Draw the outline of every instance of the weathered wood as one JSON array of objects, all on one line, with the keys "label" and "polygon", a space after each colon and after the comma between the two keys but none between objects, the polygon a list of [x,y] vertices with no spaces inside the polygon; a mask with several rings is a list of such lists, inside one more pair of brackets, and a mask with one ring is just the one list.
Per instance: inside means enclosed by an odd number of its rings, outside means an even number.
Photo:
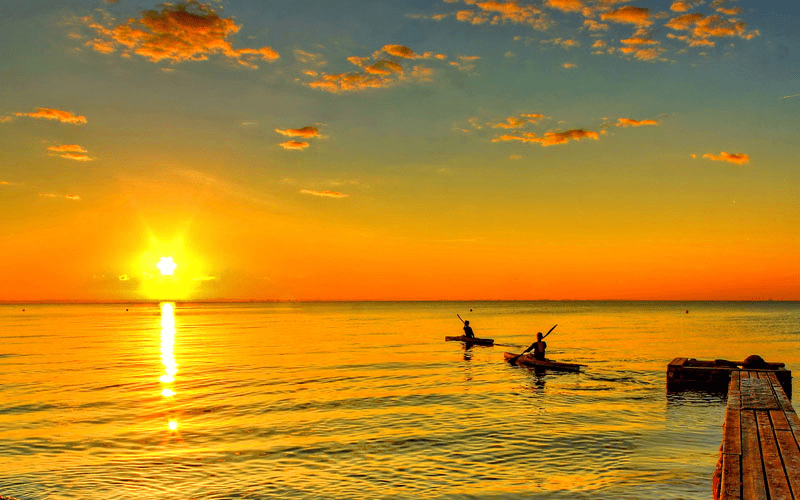
[{"label": "weathered wood", "polygon": [[759,434],[759,439],[761,446],[761,452],[768,489],[771,500],[775,500],[792,499],[791,491],[788,482],[768,412],[764,411],[757,411],[756,416]]},{"label": "weathered wood", "polygon": [[741,385],[742,409],[780,409],[776,400],[772,386],[768,379],[754,378],[750,372],[744,371],[741,376],[748,375],[750,377],[741,379]]},{"label": "weathered wood", "polygon": [[728,408],[732,408],[738,410],[741,408],[740,376],[741,372],[737,371],[731,372],[731,378],[729,383],[727,404]]},{"label": "weathered wood", "polygon": [[776,430],[775,433],[789,484],[795,499],[800,497],[800,449],[796,440],[790,431]]},{"label": "weathered wood", "polygon": [[741,455],[741,435],[740,412],[738,409],[729,408],[726,412],[725,421],[723,428],[723,436],[722,453],[727,454]]},{"label": "weathered wood", "polygon": [[783,410],[769,410],[770,418],[772,422],[772,427],[776,430],[786,430],[791,431],[786,414]]},{"label": "weathered wood", "polygon": [[768,376],[777,400],[780,407],[785,411],[793,410],[790,399],[789,398],[783,389],[783,386],[775,373],[769,373]]},{"label": "weathered wood", "polygon": [[722,473],[719,500],[742,500],[741,470],[741,455],[727,454],[722,455]]},{"label": "weathered wood", "polygon": [[758,431],[755,414],[754,410],[742,410],[741,415],[742,449],[742,485],[743,499],[748,500],[767,500],[767,493],[762,464],[760,446],[758,440]]}]

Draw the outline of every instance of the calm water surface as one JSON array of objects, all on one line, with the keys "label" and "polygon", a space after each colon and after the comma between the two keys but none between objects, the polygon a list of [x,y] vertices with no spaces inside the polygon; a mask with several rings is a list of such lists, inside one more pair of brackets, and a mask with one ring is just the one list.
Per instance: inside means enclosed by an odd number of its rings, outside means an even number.
[{"label": "calm water surface", "polygon": [[[674,356],[741,360],[753,352],[797,370],[800,366],[800,303],[431,302],[410,303],[65,305],[0,305],[0,494],[26,499],[241,499],[292,498],[359,499],[499,499],[503,498],[604,499],[702,499],[711,497],[711,479],[718,456],[725,396],[701,393],[665,394],[665,367]],[[558,326],[547,340],[549,358],[588,364],[581,374],[538,373],[504,363],[503,351],[518,352],[557,322]],[[502,346],[466,348],[442,337],[461,334],[457,313],[470,320],[478,336],[494,338]]]}]

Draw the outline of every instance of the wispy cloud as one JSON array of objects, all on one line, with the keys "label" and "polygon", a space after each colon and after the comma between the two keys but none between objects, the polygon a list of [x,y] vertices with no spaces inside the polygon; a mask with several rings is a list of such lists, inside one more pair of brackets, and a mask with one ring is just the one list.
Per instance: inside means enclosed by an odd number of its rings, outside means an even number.
[{"label": "wispy cloud", "polygon": [[658,125],[658,121],[649,119],[642,120],[638,120],[627,118],[618,118],[616,125],[618,127],[630,127],[649,126],[653,126]]},{"label": "wispy cloud", "polygon": [[305,189],[301,189],[299,192],[303,194],[307,194],[320,197],[339,198],[344,198],[350,196],[347,194],[336,191],[328,190],[319,190]]},{"label": "wispy cloud", "polygon": [[188,0],[173,4],[163,4],[160,11],[152,10],[145,11],[139,19],[133,18],[121,24],[108,26],[98,23],[91,17],[83,18],[89,27],[96,31],[98,37],[86,43],[96,51],[106,54],[121,50],[122,55],[127,57],[134,53],[153,62],[166,60],[174,63],[207,60],[210,55],[218,54],[241,65],[254,69],[258,67],[255,62],[261,60],[270,62],[280,58],[279,53],[270,47],[235,49],[229,40],[242,28],[229,18],[222,18],[211,6],[195,0]]},{"label": "wispy cloud", "polygon": [[290,129],[282,130],[276,128],[274,131],[285,136],[292,137],[300,137],[307,138],[322,137],[319,132],[318,128],[313,126],[306,126],[301,128],[295,129]]},{"label": "wispy cloud", "polygon": [[723,151],[718,155],[708,153],[703,155],[702,158],[717,161],[723,161],[739,165],[741,165],[749,163],[750,159],[749,155],[742,153],[728,153]]},{"label": "wispy cloud", "polygon": [[94,159],[86,154],[88,152],[84,148],[76,144],[66,144],[68,145],[51,146],[46,149],[55,153],[62,153],[57,156],[63,158],[78,161],[90,161]]},{"label": "wispy cloud", "polygon": [[70,112],[52,108],[40,108],[33,112],[27,113],[17,112],[13,114],[16,116],[23,117],[39,118],[51,120],[56,120],[63,123],[80,124],[84,124],[88,122],[85,116],[77,115]]},{"label": "wispy cloud", "polygon": [[647,8],[632,6],[625,6],[615,10],[601,14],[601,20],[634,25],[638,27],[648,27],[653,24],[651,17],[650,10]]},{"label": "wispy cloud", "polygon": [[290,150],[303,150],[309,147],[310,144],[307,142],[294,140],[290,140],[279,144],[283,149]]},{"label": "wispy cloud", "polygon": [[580,129],[572,129],[561,132],[547,132],[540,136],[531,132],[522,132],[518,134],[508,134],[492,139],[492,142],[497,142],[518,141],[526,143],[538,143],[542,146],[546,147],[548,146],[565,144],[571,141],[586,139],[599,140],[599,133],[590,130]]},{"label": "wispy cloud", "polygon": [[64,195],[51,193],[39,193],[39,197],[59,199],[64,199],[74,201],[78,201],[81,199],[79,195],[73,194],[68,194]]},{"label": "wispy cloud", "polygon": [[58,152],[68,152],[85,153],[88,151],[79,145],[75,144],[66,144],[68,145],[52,146],[46,148],[51,151]]},{"label": "wispy cloud", "polygon": [[[352,56],[347,59],[350,63],[358,67],[359,71],[336,73],[320,73],[315,70],[307,70],[302,73],[315,79],[307,83],[309,87],[334,93],[361,91],[367,89],[386,88],[401,82],[412,82],[416,83],[429,81],[433,73],[433,68],[409,62],[421,60],[441,61],[448,59],[446,55],[432,52],[418,53],[405,45],[389,44],[376,51],[370,56]],[[470,56],[460,59],[460,69],[469,69],[468,62],[475,59]]]}]

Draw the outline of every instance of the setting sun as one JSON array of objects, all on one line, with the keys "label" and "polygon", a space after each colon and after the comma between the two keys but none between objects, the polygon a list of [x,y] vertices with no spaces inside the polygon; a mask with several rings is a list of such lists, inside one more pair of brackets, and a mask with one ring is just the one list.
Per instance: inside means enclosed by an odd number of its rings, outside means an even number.
[{"label": "setting sun", "polygon": [[172,276],[177,266],[172,257],[162,257],[158,264],[156,266],[159,270],[162,275],[167,276]]}]

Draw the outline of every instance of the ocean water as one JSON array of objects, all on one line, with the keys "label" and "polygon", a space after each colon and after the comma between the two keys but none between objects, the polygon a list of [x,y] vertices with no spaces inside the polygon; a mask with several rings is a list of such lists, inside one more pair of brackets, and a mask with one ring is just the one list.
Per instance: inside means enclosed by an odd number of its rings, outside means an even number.
[{"label": "ocean water", "polygon": [[[696,392],[666,394],[665,367],[673,357],[740,360],[752,353],[800,369],[800,303],[564,302],[412,302],[408,303],[352,303],[25,305],[0,305],[0,493],[24,500],[54,499],[428,499],[710,499],[711,479],[720,450],[725,395]],[[583,373],[539,373],[505,363],[503,351],[518,352],[555,324],[559,325],[547,339],[549,358],[587,364]],[[471,321],[477,336],[494,338],[498,346],[469,348],[443,338],[462,332],[457,314]]]}]

